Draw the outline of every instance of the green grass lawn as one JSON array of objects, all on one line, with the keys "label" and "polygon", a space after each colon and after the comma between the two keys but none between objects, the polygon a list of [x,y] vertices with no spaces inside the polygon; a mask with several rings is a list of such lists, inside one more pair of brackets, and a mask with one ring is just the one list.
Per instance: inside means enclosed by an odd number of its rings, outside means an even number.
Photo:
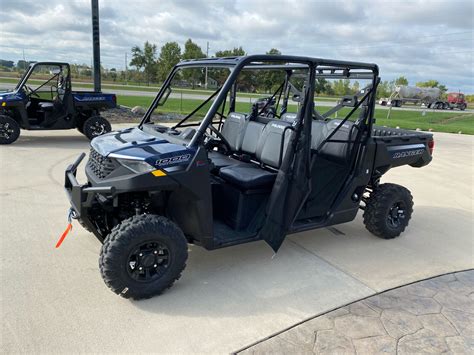
[{"label": "green grass lawn", "polygon": [[[474,113],[462,113],[458,111],[428,112],[422,117],[422,111],[418,111],[392,110],[390,118],[386,119],[388,111],[384,109],[376,109],[375,113],[376,125],[392,127],[399,127],[405,129],[414,129],[419,128],[425,131],[431,129],[438,132],[445,132],[456,133],[460,131],[464,134],[474,134]],[[189,113],[201,103],[201,100],[184,100],[169,98],[165,106],[159,107],[156,111],[159,113],[166,113],[171,112],[185,114]],[[118,103],[127,106],[137,106],[148,107],[153,98],[148,97],[124,96],[118,95]],[[236,105],[236,111],[241,112],[250,112],[250,104],[238,102]],[[339,118],[348,113],[349,109],[345,108],[338,113]],[[296,105],[291,105],[289,111],[295,111]],[[206,109],[203,109],[198,116],[202,116]]]},{"label": "green grass lawn", "polygon": [[[158,107],[155,111],[159,113],[172,113],[187,114],[191,112],[198,106],[202,103],[202,100],[188,99],[168,98],[165,105]],[[151,104],[153,97],[124,96],[120,95],[117,98],[117,104],[130,107],[137,106],[147,107]],[[249,112],[251,108],[251,104],[247,103],[238,102],[236,105],[236,112]],[[210,105],[208,103],[205,107],[200,110],[201,115],[206,112]]]},{"label": "green grass lawn", "polygon": [[[148,92],[158,93],[160,87],[155,85],[149,86],[145,85],[137,86],[135,82],[133,85],[125,85],[122,83],[118,84],[102,83],[102,90],[107,91],[122,90]],[[174,88],[173,93],[183,93],[201,95],[210,95],[215,91],[196,88],[198,89],[180,88]],[[93,89],[93,84],[85,82],[73,82],[72,87],[73,90],[89,89]],[[266,97],[271,96],[270,94],[248,93],[238,92],[239,97],[253,98]],[[6,83],[15,84],[20,80],[16,78],[0,78],[0,88],[2,83]],[[44,83],[44,80],[30,79],[29,84],[38,85]],[[326,100],[335,101],[339,99],[338,97],[318,97],[318,100]]]},{"label": "green grass lawn", "polygon": [[[414,130],[418,128],[424,131],[431,129],[436,132],[458,133],[460,130],[464,134],[474,134],[474,113],[462,113],[459,111],[454,111],[433,112],[427,111],[423,117],[421,110],[417,111],[392,110],[390,118],[387,117],[388,110],[378,109],[375,110],[376,125],[380,126],[397,127]],[[350,109],[344,109],[339,112],[339,117],[344,114],[348,113]]]}]

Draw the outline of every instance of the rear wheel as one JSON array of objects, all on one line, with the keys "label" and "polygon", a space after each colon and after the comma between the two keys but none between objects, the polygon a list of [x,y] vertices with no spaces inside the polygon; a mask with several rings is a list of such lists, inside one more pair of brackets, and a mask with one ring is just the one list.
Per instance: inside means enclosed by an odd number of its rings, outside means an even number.
[{"label": "rear wheel", "polygon": [[399,236],[407,227],[413,211],[413,199],[409,190],[402,186],[388,183],[379,185],[370,195],[366,203],[363,217],[366,228],[373,234],[384,239],[391,239]]},{"label": "rear wheel", "polygon": [[136,300],[149,298],[160,294],[166,289],[171,287],[175,281],[179,279],[184,268],[188,256],[187,247],[187,241],[181,229],[174,223],[164,217],[155,215],[138,215],[125,220],[114,228],[105,241],[102,247],[99,261],[101,274],[105,283],[114,292],[125,298],[131,298]]},{"label": "rear wheel", "polygon": [[0,144],[10,144],[16,141],[20,134],[20,127],[18,123],[13,118],[4,115],[0,115]]},{"label": "rear wheel", "polygon": [[84,124],[82,128],[82,133],[90,140],[96,137],[111,131],[111,125],[107,120],[100,116],[94,116],[87,119]]}]

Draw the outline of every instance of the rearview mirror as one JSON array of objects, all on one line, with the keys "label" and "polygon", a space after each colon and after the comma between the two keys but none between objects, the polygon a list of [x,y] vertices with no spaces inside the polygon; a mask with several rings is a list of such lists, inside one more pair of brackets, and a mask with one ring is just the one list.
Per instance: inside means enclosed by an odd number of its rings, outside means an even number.
[{"label": "rearview mirror", "polygon": [[301,96],[297,94],[294,94],[292,97],[292,101],[296,102],[300,102],[301,98]]}]

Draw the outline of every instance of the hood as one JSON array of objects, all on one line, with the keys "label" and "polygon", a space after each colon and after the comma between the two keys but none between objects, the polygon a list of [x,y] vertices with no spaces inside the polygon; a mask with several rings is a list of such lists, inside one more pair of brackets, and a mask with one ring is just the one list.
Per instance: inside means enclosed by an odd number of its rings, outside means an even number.
[{"label": "hood", "polygon": [[13,91],[5,91],[7,92],[2,91],[1,93],[0,91],[0,101],[3,102],[20,101],[25,99],[26,98],[26,94],[22,91],[17,92]]},{"label": "hood", "polygon": [[108,133],[95,138],[91,141],[91,145],[100,155],[113,158],[145,161],[157,168],[165,168],[173,166],[187,164],[195,154],[196,150],[183,145],[171,143],[165,139],[145,132],[136,127]]}]

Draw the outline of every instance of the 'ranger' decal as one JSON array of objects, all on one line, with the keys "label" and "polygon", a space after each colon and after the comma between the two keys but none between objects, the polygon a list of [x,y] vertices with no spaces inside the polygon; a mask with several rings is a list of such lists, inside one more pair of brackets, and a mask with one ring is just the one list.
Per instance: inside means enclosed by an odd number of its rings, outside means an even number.
[{"label": "'ranger' decal", "polygon": [[74,98],[78,101],[82,101],[80,102],[87,101],[104,101],[108,99],[104,96],[75,96]]},{"label": "'ranger' decal", "polygon": [[417,149],[415,150],[405,151],[399,152],[395,152],[392,156],[393,159],[397,159],[402,158],[415,156],[424,154],[424,149]]}]

